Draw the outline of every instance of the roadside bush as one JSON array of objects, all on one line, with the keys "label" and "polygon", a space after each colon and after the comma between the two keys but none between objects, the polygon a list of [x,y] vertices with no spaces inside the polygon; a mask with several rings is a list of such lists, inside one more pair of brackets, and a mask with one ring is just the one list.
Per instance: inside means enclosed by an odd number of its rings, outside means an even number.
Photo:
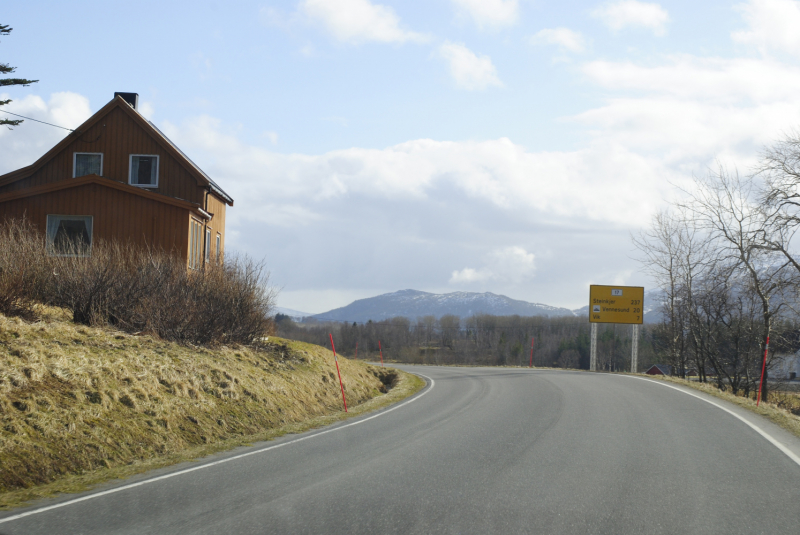
[{"label": "roadside bush", "polygon": [[35,319],[34,304],[43,298],[43,289],[49,276],[46,264],[41,260],[45,255],[43,240],[27,221],[10,220],[0,226],[0,311],[7,316],[18,316],[28,320]]},{"label": "roadside bush", "polygon": [[74,322],[90,325],[112,325],[126,332],[147,332],[168,340],[205,345],[224,343],[251,344],[272,331],[271,312],[276,294],[268,285],[270,276],[262,264],[245,257],[231,257],[222,265],[208,264],[202,271],[190,271],[179,257],[160,250],[135,248],[118,243],[95,242],[90,250],[73,249],[63,256],[47,255],[42,237],[28,224],[12,221],[1,227],[2,251],[0,255],[0,290],[10,289],[0,299],[0,312],[31,318],[35,301],[71,310]]},{"label": "roadside bush", "polygon": [[207,265],[204,271],[188,272],[181,262],[171,271],[162,266],[164,276],[158,290],[141,300],[143,305],[137,316],[139,329],[157,333],[165,339],[207,345],[217,343],[251,343],[272,332],[273,324],[270,318],[275,296],[274,292],[268,285],[268,275],[262,263],[257,263],[246,257],[229,257],[223,265]]}]

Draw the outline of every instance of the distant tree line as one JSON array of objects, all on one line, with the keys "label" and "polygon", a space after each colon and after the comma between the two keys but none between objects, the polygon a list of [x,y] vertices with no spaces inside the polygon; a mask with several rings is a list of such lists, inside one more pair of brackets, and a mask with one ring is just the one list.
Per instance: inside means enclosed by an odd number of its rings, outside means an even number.
[{"label": "distant tree line", "polygon": [[[329,334],[333,334],[337,352],[353,359],[358,346],[358,359],[379,361],[379,341],[383,350],[384,359],[396,362],[415,364],[439,364],[528,366],[531,358],[531,340],[534,339],[533,366],[589,369],[590,327],[587,317],[567,317],[553,318],[543,317],[499,316],[479,314],[464,319],[450,314],[439,318],[427,316],[411,320],[401,317],[366,323],[347,322],[309,323],[296,323],[287,316],[278,314],[276,318],[276,335],[330,347]],[[630,370],[631,342],[631,327],[622,325],[601,325],[598,337],[598,368],[608,370]],[[643,328],[640,332],[640,361],[646,365],[654,361],[650,330]]]}]

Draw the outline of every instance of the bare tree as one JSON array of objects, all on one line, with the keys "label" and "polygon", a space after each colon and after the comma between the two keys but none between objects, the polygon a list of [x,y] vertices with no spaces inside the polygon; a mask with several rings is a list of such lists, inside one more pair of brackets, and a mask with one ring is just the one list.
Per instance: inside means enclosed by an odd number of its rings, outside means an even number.
[{"label": "bare tree", "polygon": [[[665,320],[658,337],[665,340],[670,363],[681,377],[685,377],[689,358],[689,353],[687,345],[692,323],[690,312],[694,306],[693,291],[696,279],[713,261],[714,255],[707,236],[700,232],[695,221],[683,214],[668,210],[657,213],[653,218],[651,228],[632,238],[634,244],[642,254],[640,261],[645,269],[654,279],[662,292],[662,313]],[[702,375],[704,361],[698,360],[695,364]]]},{"label": "bare tree", "polygon": [[[743,179],[736,173],[731,173],[721,168],[715,173],[710,173],[704,177],[695,179],[693,191],[688,191],[688,200],[677,204],[697,224],[699,229],[707,233],[720,252],[720,256],[717,261],[743,273],[747,280],[747,288],[756,295],[760,306],[760,350],[764,350],[771,333],[774,318],[784,304],[778,297],[788,284],[787,271],[790,261],[776,257],[771,243],[780,238],[769,221],[769,216],[758,201],[760,194],[753,179]],[[767,371],[765,370],[763,398],[768,397]]]}]

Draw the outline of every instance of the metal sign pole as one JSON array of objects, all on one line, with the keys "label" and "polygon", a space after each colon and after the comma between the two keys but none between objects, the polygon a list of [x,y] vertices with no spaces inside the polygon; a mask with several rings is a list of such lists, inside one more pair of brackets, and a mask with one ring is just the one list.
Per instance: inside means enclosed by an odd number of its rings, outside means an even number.
[{"label": "metal sign pole", "polygon": [[632,345],[631,368],[631,373],[638,373],[638,354],[639,324],[632,324]]},{"label": "metal sign pole", "polygon": [[591,323],[591,332],[590,355],[590,371],[596,371],[597,365],[597,323]]}]

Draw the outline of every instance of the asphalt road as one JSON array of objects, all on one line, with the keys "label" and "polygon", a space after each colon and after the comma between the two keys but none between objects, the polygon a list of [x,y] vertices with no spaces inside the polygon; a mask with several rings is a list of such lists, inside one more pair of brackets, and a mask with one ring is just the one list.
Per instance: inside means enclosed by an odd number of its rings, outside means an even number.
[{"label": "asphalt road", "polygon": [[0,514],[0,534],[138,534],[151,533],[422,534],[559,533],[580,534],[705,533],[800,534],[800,466],[790,455],[800,455],[800,441],[758,417],[708,397],[747,419],[783,446],[789,455],[735,416],[696,397],[651,381],[615,375],[521,369],[404,367],[434,380],[414,401],[355,420],[146,475],[79,496],[90,498],[73,504],[71,496]]}]

